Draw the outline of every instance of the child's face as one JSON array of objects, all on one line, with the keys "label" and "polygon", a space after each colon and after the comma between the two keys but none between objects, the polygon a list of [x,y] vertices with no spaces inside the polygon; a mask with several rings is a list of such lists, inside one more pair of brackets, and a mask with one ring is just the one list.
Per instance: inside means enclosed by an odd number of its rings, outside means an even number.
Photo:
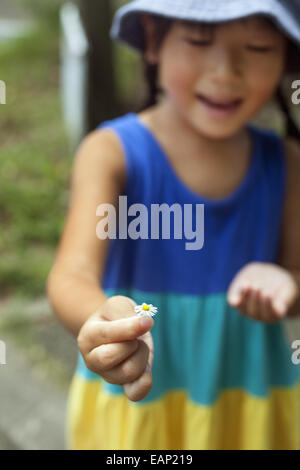
[{"label": "child's face", "polygon": [[[223,138],[234,134],[260,111],[271,98],[281,80],[285,65],[286,38],[272,24],[262,17],[253,17],[220,24],[216,26],[192,25],[182,22],[174,21],[155,56],[159,64],[160,83],[172,105],[200,132],[215,138]],[[225,109],[213,107],[207,99],[215,104],[228,105]],[[238,99],[238,105],[227,107]]]}]

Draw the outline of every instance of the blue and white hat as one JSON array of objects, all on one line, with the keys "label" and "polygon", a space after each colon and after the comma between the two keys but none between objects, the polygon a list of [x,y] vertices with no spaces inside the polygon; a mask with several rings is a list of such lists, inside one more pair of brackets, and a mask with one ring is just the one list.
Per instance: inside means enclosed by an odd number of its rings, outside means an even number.
[{"label": "blue and white hat", "polygon": [[110,37],[118,41],[125,43],[135,49],[142,51],[144,43],[144,33],[143,28],[139,20],[139,13],[145,13],[154,14],[176,19],[206,22],[217,22],[228,21],[247,17],[252,15],[261,14],[266,16],[273,20],[280,30],[285,34],[300,47],[300,0],[134,0],[119,8],[115,14],[110,32]]}]

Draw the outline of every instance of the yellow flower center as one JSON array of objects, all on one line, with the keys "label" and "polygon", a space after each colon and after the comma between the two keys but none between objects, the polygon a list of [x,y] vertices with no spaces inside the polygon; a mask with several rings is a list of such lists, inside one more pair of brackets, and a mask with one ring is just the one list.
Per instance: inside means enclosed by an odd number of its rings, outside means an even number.
[{"label": "yellow flower center", "polygon": [[149,306],[146,304],[147,305],[143,305],[142,309],[148,311],[149,310]]}]

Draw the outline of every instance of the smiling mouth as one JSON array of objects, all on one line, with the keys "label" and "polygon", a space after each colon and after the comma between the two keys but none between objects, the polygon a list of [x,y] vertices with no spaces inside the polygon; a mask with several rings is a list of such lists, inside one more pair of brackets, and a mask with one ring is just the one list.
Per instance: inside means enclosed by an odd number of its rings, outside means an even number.
[{"label": "smiling mouth", "polygon": [[207,105],[213,108],[221,110],[232,110],[236,108],[241,104],[243,100],[241,99],[237,99],[225,102],[225,99],[223,102],[219,101],[214,101],[205,97],[205,96],[198,94],[195,96],[201,101]]}]

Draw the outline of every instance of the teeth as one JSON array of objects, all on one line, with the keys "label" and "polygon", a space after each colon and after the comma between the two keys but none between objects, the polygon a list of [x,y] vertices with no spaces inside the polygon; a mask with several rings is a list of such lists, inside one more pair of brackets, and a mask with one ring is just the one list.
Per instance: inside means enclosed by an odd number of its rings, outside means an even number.
[{"label": "teeth", "polygon": [[201,96],[199,96],[199,98],[207,103],[212,106],[220,108],[229,108],[234,106],[238,104],[239,100],[236,100],[232,102],[227,104],[217,103],[213,102],[208,99]]},{"label": "teeth", "polygon": [[233,102],[226,104],[220,103],[216,103],[209,100],[204,100],[206,101],[211,105],[213,106],[225,108],[234,106],[237,102]]}]

